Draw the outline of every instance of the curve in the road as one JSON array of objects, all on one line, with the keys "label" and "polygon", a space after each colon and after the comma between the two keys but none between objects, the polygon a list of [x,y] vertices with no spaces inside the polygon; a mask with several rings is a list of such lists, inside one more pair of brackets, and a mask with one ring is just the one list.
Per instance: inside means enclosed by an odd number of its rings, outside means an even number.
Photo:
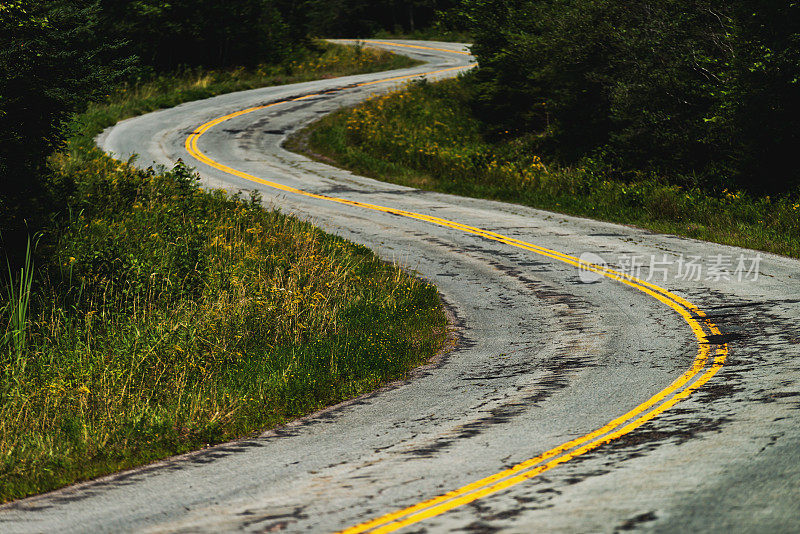
[{"label": "curve in the road", "polygon": [[[265,110],[237,115],[208,128],[194,146],[209,158],[243,175],[196,163],[204,187],[262,193],[264,202],[373,250],[383,259],[406,265],[437,286],[452,315],[456,346],[446,355],[384,389],[267,432],[0,506],[2,532],[199,532],[332,531],[358,524],[357,531],[388,531],[439,513],[409,528],[421,531],[610,532],[634,529],[657,532],[798,532],[800,523],[800,331],[800,261],[764,254],[746,279],[687,276],[682,259],[753,257],[756,252],[499,202],[446,195],[372,180],[283,150],[286,137],[322,115],[393,88],[394,81],[436,70],[435,79],[453,75],[472,61],[461,43],[406,41],[369,43],[428,63],[410,68],[231,93],[122,121],[96,139],[102,149],[141,168],[195,159],[187,150],[186,138],[225,113],[276,103]],[[641,257],[671,260],[663,273],[641,264]],[[584,277],[574,265],[595,270]],[[630,272],[636,257],[642,274]]]},{"label": "curve in the road", "polygon": [[[265,179],[220,163],[202,152],[198,145],[200,138],[212,128],[234,118],[267,108],[310,98],[325,93],[314,93],[250,108],[220,116],[197,127],[185,140],[185,149],[199,161],[225,173],[289,193],[415,219],[465,232],[554,259],[606,277],[636,289],[663,303],[679,314],[691,329],[697,340],[699,347],[692,366],[670,385],[636,407],[592,432],[567,442],[510,468],[436,497],[341,531],[350,534],[369,532],[380,533],[393,531],[459,507],[527,480],[628,433],[667,410],[702,386],[715,375],[724,364],[728,351],[727,343],[718,345],[712,359],[708,336],[722,334],[715,324],[706,318],[706,314],[691,302],[659,286],[607,267],[590,263],[573,256],[500,234],[446,219],[399,209],[309,192]],[[470,65],[437,70],[419,74],[387,78],[358,84],[362,86],[469,68]],[[437,48],[406,44],[399,46],[453,52]]]}]

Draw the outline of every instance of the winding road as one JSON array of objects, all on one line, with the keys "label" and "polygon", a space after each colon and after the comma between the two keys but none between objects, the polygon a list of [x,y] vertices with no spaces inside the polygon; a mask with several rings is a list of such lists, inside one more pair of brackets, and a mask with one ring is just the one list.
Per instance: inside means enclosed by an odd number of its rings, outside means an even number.
[{"label": "winding road", "polygon": [[225,444],[0,507],[0,531],[297,532],[447,532],[585,532],[644,531],[797,532],[800,525],[800,261],[502,203],[421,191],[364,178],[282,150],[282,140],[317,117],[423,75],[435,80],[470,69],[472,60],[463,45],[435,42],[385,41],[368,43],[426,61],[415,68],[246,91],[182,105],[121,122],[98,138],[99,146],[123,160],[138,153],[137,165],[172,164],[179,158],[196,167],[207,187],[259,191],[265,202],[372,249],[382,257],[413,269],[437,286],[453,317],[455,347],[408,379],[254,438]]}]

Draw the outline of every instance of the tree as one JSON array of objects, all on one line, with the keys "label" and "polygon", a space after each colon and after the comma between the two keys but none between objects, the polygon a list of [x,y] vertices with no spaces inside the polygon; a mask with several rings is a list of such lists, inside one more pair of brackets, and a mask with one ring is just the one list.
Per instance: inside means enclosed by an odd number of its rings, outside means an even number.
[{"label": "tree", "polygon": [[678,180],[714,187],[743,187],[760,192],[785,192],[800,184],[800,171],[792,163],[793,147],[797,147],[800,98],[800,14],[797,0],[779,0],[767,3],[750,0],[676,0],[615,2],[611,0],[464,0],[464,10],[475,35],[473,51],[481,66],[475,77],[475,112],[484,120],[488,136],[532,135],[538,147],[568,164],[589,156],[602,159],[621,171],[655,171]]},{"label": "tree", "polygon": [[46,176],[45,159],[59,141],[63,121],[90,99],[95,98],[121,77],[126,75],[131,60],[120,57],[119,49],[98,34],[99,22],[97,3],[92,1],[79,2],[60,0],[47,1],[19,0],[0,5],[0,115],[3,127],[0,131],[0,212],[5,230],[2,240],[11,247],[25,230],[26,221],[33,231],[56,201],[45,186]]},{"label": "tree", "polygon": [[[100,0],[105,34],[129,43],[130,51],[140,57],[142,62],[158,71],[172,70],[182,66],[221,68],[236,66],[251,66],[261,63],[274,63],[283,59],[304,40],[305,32],[303,18],[296,5],[284,0],[230,0],[222,3],[217,0],[174,0],[170,2],[151,0]],[[284,21],[283,9],[297,26],[292,28]]]},{"label": "tree", "polygon": [[436,20],[439,12],[453,8],[457,0],[376,0],[368,3],[363,0],[308,0],[306,4],[310,13],[309,24],[311,31],[317,35],[329,37],[368,37],[382,30],[391,32],[400,31],[414,32],[416,30],[430,27]]},{"label": "tree", "polygon": [[800,169],[796,163],[795,152],[800,144],[800,2],[793,0],[779,0],[768,2],[753,0],[741,0],[734,5],[738,28],[734,58],[732,62],[733,81],[725,96],[725,102],[718,116],[730,122],[737,146],[736,165],[743,183],[759,192],[778,192],[800,188]]}]

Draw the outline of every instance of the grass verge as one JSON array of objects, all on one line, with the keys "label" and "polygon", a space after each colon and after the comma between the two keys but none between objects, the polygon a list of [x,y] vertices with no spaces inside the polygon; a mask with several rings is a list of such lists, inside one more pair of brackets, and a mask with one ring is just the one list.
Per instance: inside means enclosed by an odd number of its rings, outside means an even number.
[{"label": "grass verge", "polygon": [[613,180],[604,171],[590,168],[547,168],[536,154],[531,153],[523,139],[492,143],[482,137],[479,123],[470,113],[470,85],[462,78],[433,84],[415,83],[404,90],[376,97],[361,105],[326,116],[295,135],[287,144],[287,148],[377,179],[425,189],[467,196],[500,200],[575,215],[638,226],[658,232],[672,233],[714,242],[800,257],[800,202],[790,198],[753,197],[739,191],[724,191],[716,195],[697,189],[684,188],[654,177],[631,181]]},{"label": "grass verge", "polygon": [[[108,158],[92,145],[92,139],[104,126],[127,116],[183,101],[257,85],[396,67],[399,59],[367,50],[328,46],[306,66],[281,66],[277,78],[254,73],[193,73],[126,90],[77,118],[67,148],[51,158],[56,185],[67,195],[67,216],[44,240],[48,249],[36,271],[25,324],[12,323],[13,305],[0,306],[9,333],[0,348],[0,501],[7,501],[251,433],[371,390],[430,358],[442,346],[447,326],[435,288],[378,259],[367,249],[324,233],[297,219],[264,209],[256,198],[246,199],[201,191],[191,170],[181,165],[168,172],[141,171]],[[288,79],[281,69],[293,71],[298,77]]]}]

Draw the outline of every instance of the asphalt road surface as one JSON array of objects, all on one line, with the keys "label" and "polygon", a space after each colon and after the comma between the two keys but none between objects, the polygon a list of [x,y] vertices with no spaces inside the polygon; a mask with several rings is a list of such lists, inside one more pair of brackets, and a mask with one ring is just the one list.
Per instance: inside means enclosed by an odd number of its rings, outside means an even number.
[{"label": "asphalt road surface", "polygon": [[368,247],[435,283],[453,315],[455,347],[406,381],[263,435],[223,445],[0,507],[0,531],[301,532],[329,532],[355,527],[351,532],[537,531],[576,532],[648,531],[797,532],[800,526],[800,261],[507,204],[414,190],[353,175],[284,151],[280,146],[285,137],[325,113],[395,87],[405,80],[375,81],[435,71],[430,78],[456,75],[472,60],[458,44],[401,41],[378,45],[429,62],[411,69],[247,91],[183,105],[122,122],[99,137],[99,145],[123,159],[139,153],[138,165],[171,164],[180,158],[197,168],[208,187],[260,191],[266,202]]}]

